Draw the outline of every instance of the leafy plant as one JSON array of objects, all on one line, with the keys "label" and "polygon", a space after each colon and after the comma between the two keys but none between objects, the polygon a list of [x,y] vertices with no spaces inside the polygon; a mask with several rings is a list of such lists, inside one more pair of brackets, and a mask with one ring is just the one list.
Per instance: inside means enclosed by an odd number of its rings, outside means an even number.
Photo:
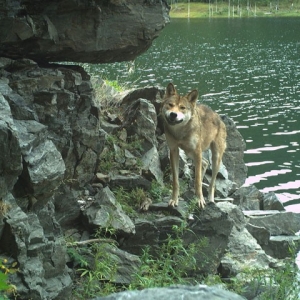
[{"label": "leafy plant", "polygon": [[[117,266],[116,262],[117,260],[111,252],[110,252],[108,247],[116,247],[113,245],[109,245],[106,243],[94,243],[91,247],[90,263],[85,263],[77,270],[77,274],[79,274],[79,278],[77,280],[78,284],[75,288],[73,292],[74,296],[78,299],[84,299],[91,298],[102,295],[106,295],[110,293],[115,292],[117,288],[113,283],[117,270]],[[80,257],[80,254],[76,254],[75,257]]]},{"label": "leafy plant", "polygon": [[8,265],[8,261],[7,259],[4,259],[0,260],[0,300],[4,299],[8,299],[8,294],[12,294],[16,295],[16,287],[8,282],[8,277],[9,273],[13,273],[17,271],[17,270],[15,267],[17,263],[15,262],[10,266]]},{"label": "leafy plant", "polygon": [[150,198],[153,199],[154,202],[161,202],[165,196],[169,196],[170,194],[170,190],[168,187],[164,186],[163,186],[158,182],[154,180],[151,183],[151,187],[149,191]]},{"label": "leafy plant", "polygon": [[187,284],[192,282],[188,277],[188,273],[196,267],[195,253],[202,250],[194,242],[185,247],[180,236],[187,228],[183,221],[182,226],[173,226],[174,235],[168,235],[167,239],[160,248],[159,252],[155,255],[150,253],[154,251],[149,246],[144,249],[141,259],[142,263],[139,271],[135,275],[129,289],[140,289],[152,287],[159,287],[168,286],[174,284]]}]

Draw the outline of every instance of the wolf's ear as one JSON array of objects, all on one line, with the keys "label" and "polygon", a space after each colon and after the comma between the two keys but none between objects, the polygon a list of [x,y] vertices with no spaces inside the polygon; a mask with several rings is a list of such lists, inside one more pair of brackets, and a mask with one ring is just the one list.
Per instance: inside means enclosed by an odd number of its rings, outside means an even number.
[{"label": "wolf's ear", "polygon": [[190,92],[187,96],[188,100],[193,103],[195,103],[197,101],[198,97],[198,91],[196,90],[194,90]]},{"label": "wolf's ear", "polygon": [[173,84],[171,83],[169,83],[166,89],[166,96],[171,96],[177,94],[177,92]]}]

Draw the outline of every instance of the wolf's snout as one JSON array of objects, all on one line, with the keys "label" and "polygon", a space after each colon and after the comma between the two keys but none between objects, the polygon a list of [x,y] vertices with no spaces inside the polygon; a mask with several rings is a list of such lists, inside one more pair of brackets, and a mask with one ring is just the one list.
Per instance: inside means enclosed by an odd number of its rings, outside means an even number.
[{"label": "wolf's snout", "polygon": [[171,112],[169,116],[169,117],[171,121],[175,121],[177,117],[177,113]]}]

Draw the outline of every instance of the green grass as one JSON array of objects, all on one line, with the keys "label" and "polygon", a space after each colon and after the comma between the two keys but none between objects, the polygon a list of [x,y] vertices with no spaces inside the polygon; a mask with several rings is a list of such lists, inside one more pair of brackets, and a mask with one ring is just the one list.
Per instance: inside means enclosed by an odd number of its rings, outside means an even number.
[{"label": "green grass", "polygon": [[[279,8],[280,9],[276,10],[277,1],[269,2],[265,1],[256,3],[257,2],[250,2],[249,10],[247,7],[247,1],[236,1],[230,0],[230,14],[228,11],[229,6],[227,2],[215,1],[211,1],[211,4],[207,3],[194,2],[188,3],[177,3],[171,5],[170,16],[172,18],[222,18],[259,17],[277,17],[281,16],[287,17],[300,16],[300,4],[297,0],[292,7],[290,2],[279,2]],[[238,9],[238,3],[240,4]]]}]

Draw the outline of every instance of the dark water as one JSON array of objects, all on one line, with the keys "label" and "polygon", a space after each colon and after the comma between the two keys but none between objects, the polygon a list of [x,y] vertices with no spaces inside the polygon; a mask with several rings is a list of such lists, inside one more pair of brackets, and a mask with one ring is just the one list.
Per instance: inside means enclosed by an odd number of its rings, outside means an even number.
[{"label": "dark water", "polygon": [[263,192],[274,191],[289,211],[300,212],[300,74],[300,18],[250,18],[252,19],[172,20],[147,52],[135,60],[134,65],[127,63],[121,63],[110,65],[93,66],[98,73],[102,73],[110,80],[116,80],[130,86],[141,86],[159,84],[166,86],[171,80],[182,94],[197,87],[201,96],[200,100],[219,112],[228,114],[236,123],[247,144],[244,158],[248,168],[248,178],[246,183],[252,183]]}]

